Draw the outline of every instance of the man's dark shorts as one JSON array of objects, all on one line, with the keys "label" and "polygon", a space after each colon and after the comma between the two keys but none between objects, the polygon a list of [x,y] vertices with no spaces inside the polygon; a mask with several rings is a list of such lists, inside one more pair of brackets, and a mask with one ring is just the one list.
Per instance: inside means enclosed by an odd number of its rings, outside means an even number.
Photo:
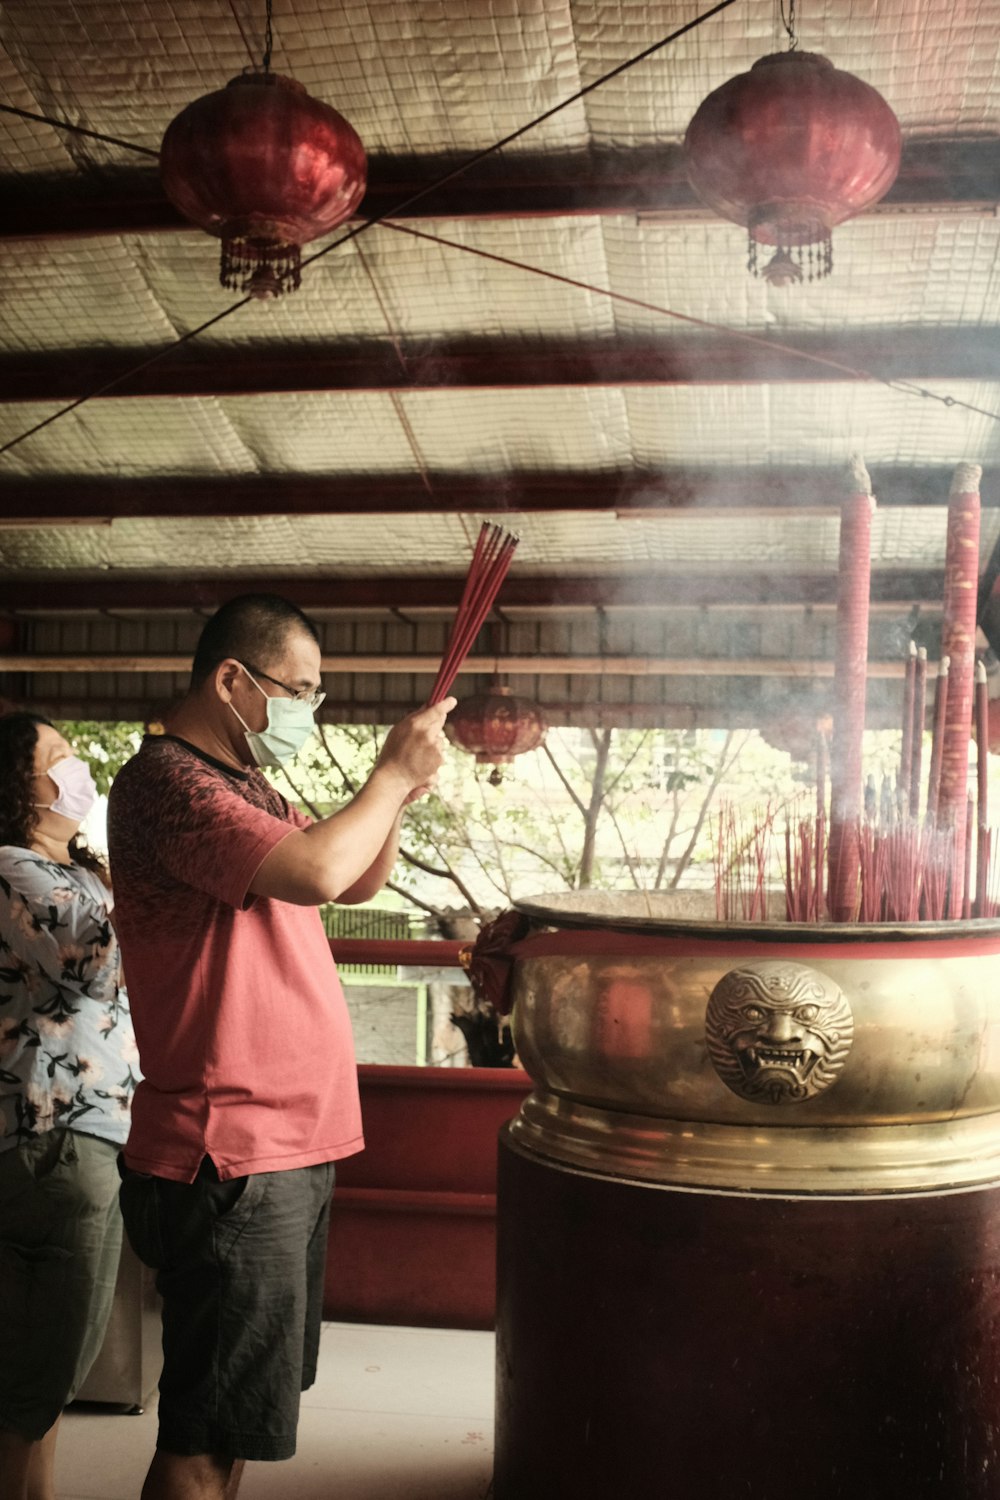
[{"label": "man's dark shorts", "polygon": [[235,1459],[278,1460],[294,1455],[300,1393],[314,1382],[318,1354],[328,1221],[334,1178],[333,1163],[221,1181],[207,1156],[194,1183],[186,1184],[137,1173],[122,1165],[121,1207],[127,1234],[139,1258],[157,1271],[157,1286],[163,1298],[164,1368],[160,1383],[158,1448],[180,1455],[212,1454]]}]

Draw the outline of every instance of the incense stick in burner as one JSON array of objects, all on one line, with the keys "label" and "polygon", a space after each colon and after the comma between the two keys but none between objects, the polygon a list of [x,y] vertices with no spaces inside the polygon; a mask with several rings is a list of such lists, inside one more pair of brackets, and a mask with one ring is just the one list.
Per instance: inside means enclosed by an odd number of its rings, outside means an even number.
[{"label": "incense stick in burner", "polygon": [[920,647],[917,654],[914,688],[912,742],[909,810],[911,818],[918,820],[920,813],[923,747],[926,711],[927,648]]},{"label": "incense stick in burner", "polygon": [[898,786],[908,808],[911,798],[911,775],[914,727],[913,719],[917,657],[917,647],[911,639],[906,662],[902,724],[902,742],[899,779]]},{"label": "incense stick in burner", "polygon": [[941,763],[949,686],[950,666],[949,658],[945,655],[940,660],[935,689],[933,728],[926,811],[926,821],[929,827],[936,827],[940,792]]}]

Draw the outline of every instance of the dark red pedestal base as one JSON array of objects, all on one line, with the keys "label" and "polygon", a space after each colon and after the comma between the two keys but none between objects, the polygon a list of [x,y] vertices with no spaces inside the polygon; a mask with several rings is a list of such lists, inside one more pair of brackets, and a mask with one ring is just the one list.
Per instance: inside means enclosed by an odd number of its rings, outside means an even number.
[{"label": "dark red pedestal base", "polygon": [[495,1301],[496,1136],[501,1124],[514,1114],[532,1085],[524,1072],[513,1070],[362,1066],[359,1075],[367,1150],[338,1164],[327,1251],[324,1316],[337,1319],[467,1328],[493,1328]]},{"label": "dark red pedestal base", "polygon": [[579,1174],[520,1152],[505,1130],[500,1137],[496,1500],[933,1500],[996,1500],[1000,1495],[1000,1189],[892,1199],[767,1199],[661,1190]]}]

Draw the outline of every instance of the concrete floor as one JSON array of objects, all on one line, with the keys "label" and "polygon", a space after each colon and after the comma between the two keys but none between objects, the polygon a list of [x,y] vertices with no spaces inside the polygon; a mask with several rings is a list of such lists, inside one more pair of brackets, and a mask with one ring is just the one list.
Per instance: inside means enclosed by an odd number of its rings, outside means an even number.
[{"label": "concrete floor", "polygon": [[[296,1458],[284,1463],[247,1465],[240,1500],[467,1500],[488,1500],[491,1489],[493,1429],[493,1334],[332,1323],[324,1325],[317,1382],[303,1397]],[[64,1417],[57,1457],[58,1500],[137,1500],[156,1435],[155,1400],[142,1416],[123,1415],[96,1404],[71,1408]]]}]

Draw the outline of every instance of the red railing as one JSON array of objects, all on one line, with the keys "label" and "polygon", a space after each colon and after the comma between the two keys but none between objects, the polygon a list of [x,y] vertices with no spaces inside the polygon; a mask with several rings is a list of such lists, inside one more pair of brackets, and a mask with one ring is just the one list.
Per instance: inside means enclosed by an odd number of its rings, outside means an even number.
[{"label": "red railing", "polygon": [[330,938],[330,947],[336,961],[344,964],[401,965],[452,968],[460,966],[460,952],[470,944],[461,941],[447,940],[343,938]]}]

